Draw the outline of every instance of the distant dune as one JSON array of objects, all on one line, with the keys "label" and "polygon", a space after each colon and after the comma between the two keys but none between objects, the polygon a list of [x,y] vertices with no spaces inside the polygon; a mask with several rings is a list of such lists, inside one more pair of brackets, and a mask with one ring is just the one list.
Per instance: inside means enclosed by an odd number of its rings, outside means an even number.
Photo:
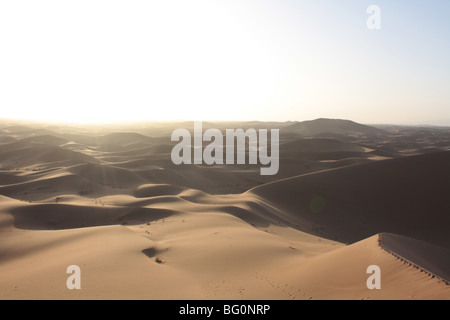
[{"label": "distant dune", "polygon": [[374,134],[384,134],[384,131],[370,126],[360,124],[349,120],[333,119],[317,119],[315,120],[298,122],[283,128],[282,132],[289,132],[296,133],[303,136],[313,136],[327,134],[349,135]]},{"label": "distant dune", "polygon": [[88,155],[70,150],[63,149],[63,148],[46,144],[45,145],[30,143],[23,144],[23,141],[18,141],[2,146],[0,151],[1,167],[16,168],[20,167],[35,166],[37,165],[43,167],[60,162],[64,162],[65,165],[90,162],[96,163],[98,160]]}]

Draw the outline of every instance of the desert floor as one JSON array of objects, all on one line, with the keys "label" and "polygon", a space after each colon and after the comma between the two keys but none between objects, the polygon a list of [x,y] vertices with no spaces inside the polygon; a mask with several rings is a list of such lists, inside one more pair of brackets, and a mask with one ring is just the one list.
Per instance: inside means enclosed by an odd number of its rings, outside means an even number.
[{"label": "desert floor", "polygon": [[[0,299],[366,299],[450,299],[450,129],[433,127],[364,126],[349,121],[320,119],[308,122],[267,123],[261,122],[223,123],[204,123],[204,128],[280,128],[280,170],[276,176],[260,176],[260,165],[173,165],[170,154],[174,144],[169,138],[175,128],[192,129],[192,123],[150,123],[108,126],[77,126],[0,121]],[[78,265],[81,269],[82,290],[67,290],[68,265]],[[372,264],[381,268],[381,290],[368,290],[366,283],[369,276],[366,271]]]}]

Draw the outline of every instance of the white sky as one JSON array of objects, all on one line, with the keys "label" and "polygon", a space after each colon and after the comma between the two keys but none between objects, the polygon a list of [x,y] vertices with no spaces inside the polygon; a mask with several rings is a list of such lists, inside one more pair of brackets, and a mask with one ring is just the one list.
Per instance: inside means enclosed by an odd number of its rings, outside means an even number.
[{"label": "white sky", "polygon": [[450,6],[448,1],[429,1],[426,8],[414,1],[378,1],[382,11],[382,31],[369,31],[366,27],[368,1],[344,0],[274,1],[210,0],[118,1],[110,0],[0,1],[0,118],[19,118],[50,121],[101,122],[128,120],[302,120],[323,117],[346,118],[365,123],[415,123],[424,120],[450,119],[450,57],[448,13]]}]

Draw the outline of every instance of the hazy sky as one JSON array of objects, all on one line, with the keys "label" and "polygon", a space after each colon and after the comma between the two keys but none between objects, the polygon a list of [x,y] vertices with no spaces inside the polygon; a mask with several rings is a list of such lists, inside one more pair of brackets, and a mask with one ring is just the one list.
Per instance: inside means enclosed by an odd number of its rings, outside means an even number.
[{"label": "hazy sky", "polygon": [[[28,119],[97,122],[128,120],[303,120],[321,117],[346,118],[365,123],[415,123],[446,119],[450,122],[450,0],[370,0],[208,0],[120,1],[108,0],[0,1],[0,118],[24,118]],[[378,5],[381,9],[381,30],[369,30],[366,26],[368,5]]]}]

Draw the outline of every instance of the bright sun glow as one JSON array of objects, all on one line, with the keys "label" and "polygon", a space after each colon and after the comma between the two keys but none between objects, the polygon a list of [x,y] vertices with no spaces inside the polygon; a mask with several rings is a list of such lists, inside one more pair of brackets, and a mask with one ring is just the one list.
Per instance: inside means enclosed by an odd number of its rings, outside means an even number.
[{"label": "bright sun glow", "polygon": [[302,120],[323,117],[346,118],[365,123],[383,122],[396,123],[415,122],[430,119],[450,119],[450,71],[448,38],[449,22],[444,12],[448,12],[448,1],[441,1],[432,9],[425,4],[406,2],[401,6],[395,2],[383,2],[382,30],[370,31],[366,27],[367,8],[374,1],[213,0],[44,0],[40,1],[20,0],[16,1],[0,1],[0,117],[72,122],[108,122],[144,120]]},{"label": "bright sun glow", "polygon": [[281,72],[267,47],[260,46],[258,42],[239,21],[233,22],[225,4],[217,5],[210,1],[193,2],[187,1],[82,1],[83,5],[78,1],[29,1],[26,6],[2,3],[2,12],[9,12],[1,16],[1,29],[14,32],[2,32],[1,41],[8,44],[8,50],[2,53],[2,73],[9,75],[2,77],[3,102],[2,117],[15,116],[41,120],[88,122],[105,122],[122,120],[221,119],[224,109],[230,117],[237,117],[244,109],[257,107],[258,103],[270,96],[274,87],[274,80]]}]

